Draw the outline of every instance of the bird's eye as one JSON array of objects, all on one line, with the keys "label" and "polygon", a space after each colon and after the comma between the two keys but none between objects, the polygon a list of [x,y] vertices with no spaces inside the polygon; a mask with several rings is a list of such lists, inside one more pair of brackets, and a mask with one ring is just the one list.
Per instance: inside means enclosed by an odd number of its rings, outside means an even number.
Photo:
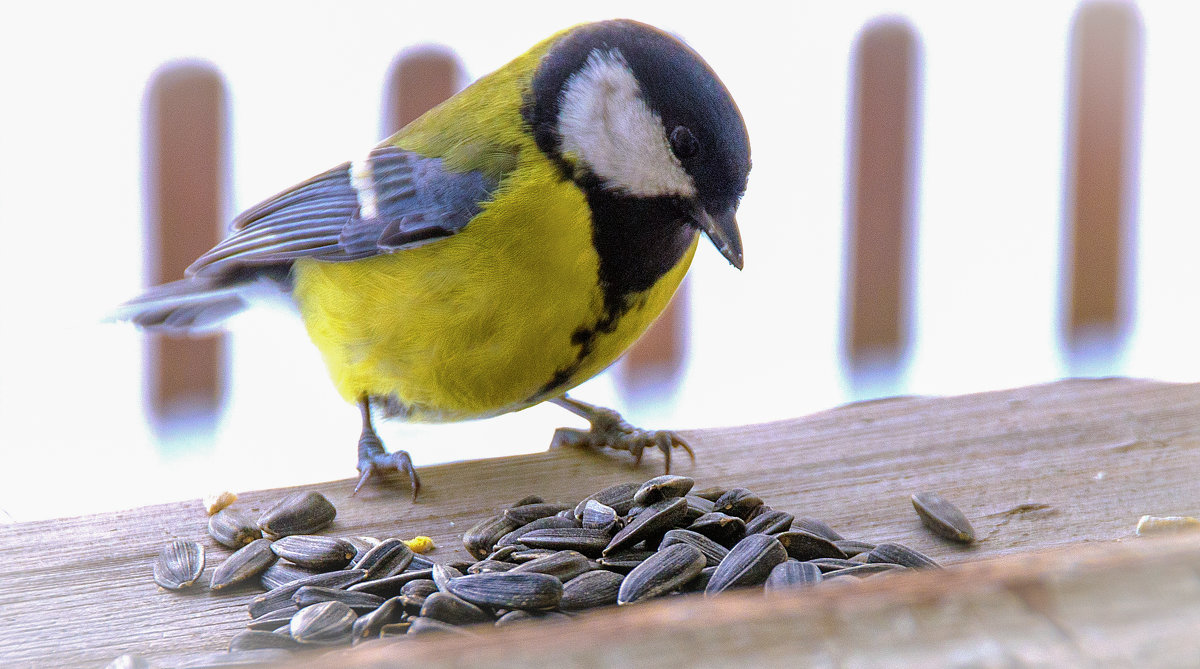
[{"label": "bird's eye", "polygon": [[699,151],[700,147],[698,141],[692,132],[686,127],[681,125],[674,128],[670,135],[670,142],[672,150],[679,159],[687,159],[695,156]]}]

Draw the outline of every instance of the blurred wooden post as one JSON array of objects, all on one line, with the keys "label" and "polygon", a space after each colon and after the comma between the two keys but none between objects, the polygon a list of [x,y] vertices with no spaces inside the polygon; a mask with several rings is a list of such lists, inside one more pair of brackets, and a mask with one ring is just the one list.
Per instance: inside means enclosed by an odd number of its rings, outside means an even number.
[{"label": "blurred wooden post", "polygon": [[[147,230],[147,278],[153,285],[182,278],[184,269],[198,256],[216,244],[225,226],[224,216],[228,163],[227,96],[223,79],[214,66],[196,61],[166,64],[155,73],[148,84],[145,109],[146,145],[145,183],[148,218]],[[148,335],[148,386],[149,410],[155,423],[179,416],[214,416],[223,396],[225,372],[224,336],[218,334],[188,338],[171,338],[159,335]]]},{"label": "blurred wooden post", "polygon": [[417,117],[458,92],[465,84],[465,73],[456,54],[448,48],[434,45],[426,45],[404,50],[396,57],[389,70],[383,101],[382,121],[383,135],[389,136]]},{"label": "blurred wooden post", "polygon": [[874,387],[885,393],[898,375],[908,351],[912,304],[915,193],[919,95],[918,90],[919,46],[916,32],[906,20],[888,17],[871,21],[860,31],[852,59],[851,104],[848,133],[847,260],[844,280],[846,298],[843,337],[845,358],[851,383],[863,390]]},{"label": "blurred wooden post", "polygon": [[1142,52],[1142,26],[1137,6],[1124,2],[1087,2],[1080,7],[1073,22],[1069,77],[1069,131],[1067,166],[1069,195],[1065,237],[1064,339],[1073,373],[1106,372],[1122,346],[1132,317],[1132,287],[1135,283],[1136,206],[1141,104]]}]

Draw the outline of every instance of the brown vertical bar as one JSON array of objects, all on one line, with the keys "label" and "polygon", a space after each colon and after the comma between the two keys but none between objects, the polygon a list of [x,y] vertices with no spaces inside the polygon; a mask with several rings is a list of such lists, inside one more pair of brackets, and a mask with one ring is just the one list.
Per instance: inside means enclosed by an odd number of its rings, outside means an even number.
[{"label": "brown vertical bar", "polygon": [[[145,184],[149,218],[147,228],[148,279],[153,285],[179,279],[188,265],[217,242],[224,226],[223,218],[227,146],[226,93],[222,77],[211,65],[191,62],[167,64],[154,74],[148,86],[145,123],[147,131]],[[148,335],[148,393],[152,418],[163,419],[181,413],[191,416],[214,415],[223,394],[224,355],[222,334],[182,339]]]},{"label": "brown vertical bar", "polygon": [[465,85],[465,73],[456,54],[447,48],[433,45],[426,45],[405,50],[396,57],[389,71],[383,102],[383,135],[389,136],[425,112],[458,92]]},{"label": "brown vertical bar", "polygon": [[1139,143],[1141,95],[1142,29],[1138,9],[1130,2],[1087,2],[1080,7],[1073,22],[1070,64],[1067,174],[1070,192],[1066,237],[1066,325],[1064,335],[1069,350],[1077,354],[1114,353],[1129,324],[1130,307],[1125,287],[1133,285],[1132,245],[1135,239],[1135,208],[1131,206],[1137,191],[1136,159]]},{"label": "brown vertical bar", "polygon": [[632,398],[652,400],[662,398],[648,396],[654,394],[659,395],[673,391],[681,379],[687,348],[687,336],[690,326],[690,312],[688,306],[690,290],[690,281],[685,279],[660,317],[625,355],[616,370],[619,391]]},{"label": "brown vertical bar", "polygon": [[913,28],[904,19],[884,18],[870,21],[859,34],[852,59],[852,95],[848,133],[848,163],[846,300],[843,338],[851,379],[894,373],[907,351],[912,304],[911,299],[914,229],[915,158],[917,144],[919,41]]}]

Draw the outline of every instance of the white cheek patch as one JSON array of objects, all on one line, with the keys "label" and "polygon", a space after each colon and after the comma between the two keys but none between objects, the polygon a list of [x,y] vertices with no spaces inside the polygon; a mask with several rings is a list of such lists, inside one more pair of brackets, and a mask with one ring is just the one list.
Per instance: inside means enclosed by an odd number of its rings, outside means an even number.
[{"label": "white cheek patch", "polygon": [[562,153],[575,153],[610,189],[640,197],[667,196],[695,197],[695,184],[671,150],[660,119],[641,98],[637,81],[620,52],[595,50],[591,53],[585,65],[568,79],[563,90],[558,121]]}]

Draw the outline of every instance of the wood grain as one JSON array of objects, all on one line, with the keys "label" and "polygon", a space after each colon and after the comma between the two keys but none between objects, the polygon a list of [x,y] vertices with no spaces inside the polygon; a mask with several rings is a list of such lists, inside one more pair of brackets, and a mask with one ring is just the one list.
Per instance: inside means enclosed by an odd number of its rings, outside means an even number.
[{"label": "wood grain", "polygon": [[[849,406],[786,422],[686,433],[699,453],[697,463],[678,462],[676,471],[696,477],[700,486],[740,484],[752,488],[776,508],[824,519],[848,537],[905,542],[947,563],[1129,537],[1140,514],[1200,514],[1200,385],[1173,385],[1141,380],[1068,380],[1043,386],[951,398],[901,398]],[[205,537],[205,516],[197,499],[121,512],[0,527],[0,665],[100,665],[127,650],[157,658],[222,647],[247,621],[245,606],[255,590],[214,595],[205,590],[183,595],[161,591],[150,581],[150,562],[163,543],[173,537],[195,537],[210,546],[210,566],[229,554]],[[350,500],[351,479],[304,486],[324,492],[340,509],[330,534],[375,536],[429,534],[442,546],[433,556],[446,560],[465,557],[457,538],[485,513],[529,493],[569,502],[612,483],[655,476],[662,464],[652,456],[639,469],[601,454],[569,450],[424,468],[421,502],[410,504],[405,485],[371,487]],[[907,497],[919,490],[936,490],[957,503],[974,523],[980,541],[971,548],[958,548],[935,538],[921,527]],[[284,493],[276,490],[243,493],[237,507],[260,510]],[[688,605],[674,602],[661,616],[685,616]]]}]

